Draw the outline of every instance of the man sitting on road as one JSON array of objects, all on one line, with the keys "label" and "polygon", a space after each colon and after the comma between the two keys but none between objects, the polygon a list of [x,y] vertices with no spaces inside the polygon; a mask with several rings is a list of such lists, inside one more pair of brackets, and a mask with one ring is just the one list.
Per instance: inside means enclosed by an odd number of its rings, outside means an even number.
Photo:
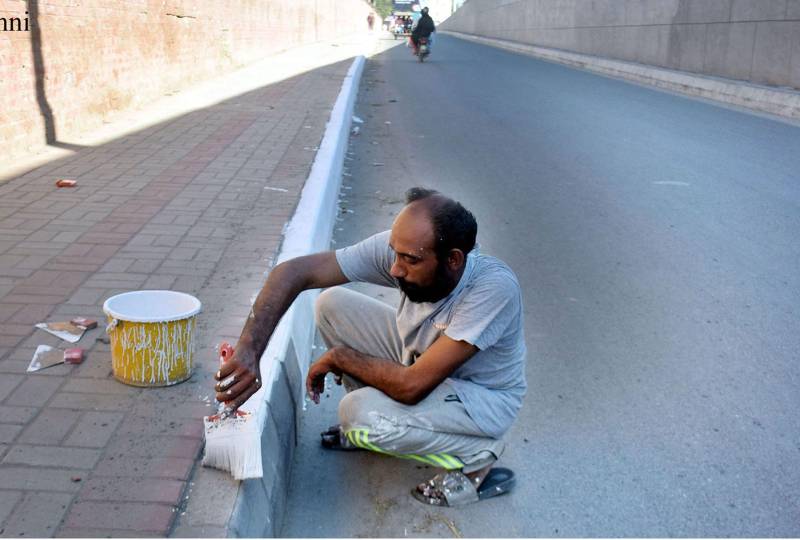
[{"label": "man sitting on road", "polygon": [[[508,492],[514,486],[514,474],[508,469],[491,467],[505,449],[501,438],[516,418],[526,389],[522,299],[518,281],[508,266],[498,259],[478,254],[475,245],[477,226],[473,215],[458,203],[433,190],[413,188],[406,193],[407,202],[390,229],[344,249],[292,259],[275,266],[258,297],[231,360],[225,362],[216,377],[219,382],[234,374],[235,381],[229,388],[216,385],[217,399],[236,409],[260,387],[258,362],[278,322],[301,290],[332,287],[319,296],[316,306],[317,327],[329,349],[309,368],[306,384],[308,393],[317,404],[328,372],[348,390],[337,411],[340,423],[322,434],[322,446],[333,449],[362,449],[415,460],[446,470],[411,491],[415,498],[428,504],[444,506],[460,505]],[[401,295],[397,310],[373,298],[336,285],[354,281],[399,288]]]},{"label": "man sitting on road", "polygon": [[420,38],[425,38],[429,40],[429,47],[431,44],[431,35],[435,30],[435,25],[433,20],[428,13],[428,8],[424,7],[421,11],[421,16],[412,31],[411,38],[413,45],[413,50],[414,54],[417,54],[419,48]]}]

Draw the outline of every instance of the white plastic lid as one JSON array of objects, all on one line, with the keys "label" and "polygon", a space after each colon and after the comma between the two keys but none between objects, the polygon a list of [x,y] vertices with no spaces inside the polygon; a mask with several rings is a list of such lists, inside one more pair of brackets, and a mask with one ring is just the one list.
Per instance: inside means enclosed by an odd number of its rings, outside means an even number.
[{"label": "white plastic lid", "polygon": [[104,302],[103,311],[108,315],[119,320],[133,322],[169,322],[189,318],[199,313],[202,306],[201,302],[193,296],[185,293],[165,290],[144,290],[124,293],[111,297]]}]

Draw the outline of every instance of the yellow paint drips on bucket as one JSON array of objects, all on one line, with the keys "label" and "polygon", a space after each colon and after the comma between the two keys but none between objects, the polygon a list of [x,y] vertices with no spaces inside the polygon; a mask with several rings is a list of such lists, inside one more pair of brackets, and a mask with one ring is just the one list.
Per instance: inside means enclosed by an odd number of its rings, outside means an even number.
[{"label": "yellow paint drips on bucket", "polygon": [[115,378],[126,384],[145,387],[168,386],[182,382],[191,376],[195,346],[196,315],[200,312],[201,304],[198,299],[188,294],[173,291],[154,290],[128,292],[108,298],[102,307],[108,318],[107,332],[110,338],[113,372]]}]

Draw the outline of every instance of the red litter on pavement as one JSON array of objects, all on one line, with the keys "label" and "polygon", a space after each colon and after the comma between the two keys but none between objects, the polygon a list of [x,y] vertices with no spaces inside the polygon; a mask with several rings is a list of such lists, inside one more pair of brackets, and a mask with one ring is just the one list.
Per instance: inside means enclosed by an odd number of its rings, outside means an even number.
[{"label": "red litter on pavement", "polygon": [[70,364],[74,365],[82,363],[83,359],[83,349],[79,348],[69,348],[64,351],[64,356],[63,356],[65,364]]},{"label": "red litter on pavement", "polygon": [[69,179],[58,179],[56,182],[56,186],[59,187],[74,187],[77,185],[77,181]]},{"label": "red litter on pavement", "polygon": [[69,321],[73,324],[87,330],[93,329],[97,327],[97,321],[83,317],[77,317]]}]

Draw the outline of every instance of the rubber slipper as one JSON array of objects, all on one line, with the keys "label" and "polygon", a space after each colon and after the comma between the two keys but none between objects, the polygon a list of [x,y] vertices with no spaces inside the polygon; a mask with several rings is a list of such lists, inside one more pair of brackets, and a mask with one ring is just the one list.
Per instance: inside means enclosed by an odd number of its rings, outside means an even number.
[{"label": "rubber slipper", "polygon": [[464,505],[507,493],[512,490],[516,482],[514,473],[508,468],[492,468],[477,490],[470,479],[460,471],[450,471],[439,474],[424,484],[411,490],[412,497],[428,505],[452,507]]},{"label": "rubber slipper", "polygon": [[328,436],[336,434],[338,435],[340,432],[341,428],[342,427],[338,424],[329,427],[324,431],[320,432],[321,436]]},{"label": "rubber slipper", "polygon": [[484,500],[496,496],[508,493],[514,488],[516,481],[514,472],[507,468],[500,467],[496,468],[492,468],[478,489],[479,500]]},{"label": "rubber slipper", "polygon": [[344,450],[348,451],[353,450],[358,450],[359,448],[351,444],[341,431],[341,427],[337,424],[329,427],[329,428],[321,433],[321,440],[320,440],[322,447],[331,450]]}]

